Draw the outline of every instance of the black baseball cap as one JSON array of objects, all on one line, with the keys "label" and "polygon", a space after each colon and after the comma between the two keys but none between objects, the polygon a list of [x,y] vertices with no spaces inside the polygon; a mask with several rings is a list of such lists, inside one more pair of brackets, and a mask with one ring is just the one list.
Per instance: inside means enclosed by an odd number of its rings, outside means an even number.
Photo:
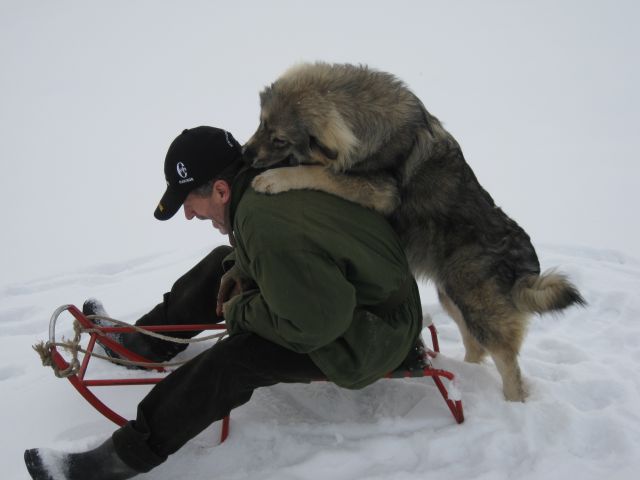
[{"label": "black baseball cap", "polygon": [[242,157],[241,146],[230,133],[224,130],[208,126],[200,126],[190,129],[186,129],[171,143],[165,159],[164,170],[167,187],[154,213],[155,218],[162,220],[168,220],[179,210],[189,193],[196,188],[205,184],[236,162],[240,162]]}]

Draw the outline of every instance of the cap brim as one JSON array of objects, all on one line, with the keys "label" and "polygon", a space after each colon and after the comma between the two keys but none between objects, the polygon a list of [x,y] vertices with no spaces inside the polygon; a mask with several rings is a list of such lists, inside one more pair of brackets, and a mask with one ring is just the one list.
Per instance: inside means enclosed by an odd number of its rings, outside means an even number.
[{"label": "cap brim", "polygon": [[169,188],[167,188],[158,205],[154,213],[154,217],[159,220],[167,220],[174,216],[183,204],[189,193],[177,192]]}]

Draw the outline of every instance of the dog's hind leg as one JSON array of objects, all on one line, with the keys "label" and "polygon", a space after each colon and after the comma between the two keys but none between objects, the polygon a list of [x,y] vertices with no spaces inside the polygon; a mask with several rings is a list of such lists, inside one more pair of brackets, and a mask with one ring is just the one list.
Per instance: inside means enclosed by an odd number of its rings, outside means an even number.
[{"label": "dog's hind leg", "polygon": [[[459,288],[451,292],[447,289],[449,300],[449,312],[457,323],[463,323],[465,327],[460,328],[461,332],[467,331],[467,340],[463,332],[467,355],[464,360],[472,361],[477,358],[479,351],[487,351],[491,356],[502,378],[504,397],[510,401],[524,401],[526,396],[517,357],[525,335],[527,315],[517,310],[509,298],[505,297],[493,281],[478,281],[472,286],[467,284],[463,290]],[[457,287],[464,282],[459,281]],[[473,348],[468,348],[469,343]],[[446,299],[443,305],[447,304]]]},{"label": "dog's hind leg", "polygon": [[460,310],[446,293],[439,288],[437,290],[440,303],[444,309],[457,325],[461,334],[465,350],[465,356],[464,360],[467,362],[476,363],[480,363],[487,353],[484,347],[472,336],[467,327],[463,316]]},{"label": "dog's hind leg", "polygon": [[503,392],[506,400],[511,401],[518,401],[523,402],[527,395],[522,380],[521,373],[517,358],[517,353],[507,348],[503,349],[496,348],[491,350],[490,353],[499,372],[502,378],[503,388]]},{"label": "dog's hind leg", "polygon": [[517,311],[506,302],[500,301],[504,298],[494,297],[494,304],[488,305],[484,313],[486,315],[483,327],[485,336],[483,344],[490,354],[502,378],[504,396],[506,400],[523,402],[527,395],[522,379],[521,372],[518,361],[518,354],[525,335],[527,319],[528,315]]}]

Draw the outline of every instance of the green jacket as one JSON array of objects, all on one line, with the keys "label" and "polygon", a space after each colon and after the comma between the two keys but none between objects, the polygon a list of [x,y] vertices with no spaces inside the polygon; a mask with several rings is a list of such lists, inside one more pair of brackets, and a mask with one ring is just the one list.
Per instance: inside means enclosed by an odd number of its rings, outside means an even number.
[{"label": "green jacket", "polygon": [[307,354],[331,382],[347,388],[361,388],[375,381],[400,365],[416,341],[422,327],[422,314],[418,288],[410,273],[402,246],[387,221],[378,214],[333,195],[309,190],[292,191],[275,195],[257,194],[249,185],[257,171],[249,170],[240,174],[233,184],[230,213],[235,241],[233,260],[245,276],[254,280],[259,289],[246,292],[228,306],[226,320],[230,334],[249,331],[294,351]]}]

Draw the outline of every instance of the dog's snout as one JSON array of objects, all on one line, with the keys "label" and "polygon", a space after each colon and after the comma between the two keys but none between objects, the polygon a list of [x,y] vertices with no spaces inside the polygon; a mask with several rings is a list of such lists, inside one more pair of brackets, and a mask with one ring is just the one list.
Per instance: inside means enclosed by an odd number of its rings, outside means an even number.
[{"label": "dog's snout", "polygon": [[242,154],[245,161],[245,162],[250,163],[254,160],[257,154],[256,150],[252,146],[247,143],[242,148]]},{"label": "dog's snout", "polygon": [[243,156],[243,160],[246,164],[250,164],[253,168],[265,168],[273,164],[269,157],[265,156],[262,150],[253,146],[252,142],[247,142],[242,148]]},{"label": "dog's snout", "polygon": [[270,161],[269,163],[266,159],[262,159],[256,158],[254,160],[250,162],[253,168],[266,168],[270,166]]}]

